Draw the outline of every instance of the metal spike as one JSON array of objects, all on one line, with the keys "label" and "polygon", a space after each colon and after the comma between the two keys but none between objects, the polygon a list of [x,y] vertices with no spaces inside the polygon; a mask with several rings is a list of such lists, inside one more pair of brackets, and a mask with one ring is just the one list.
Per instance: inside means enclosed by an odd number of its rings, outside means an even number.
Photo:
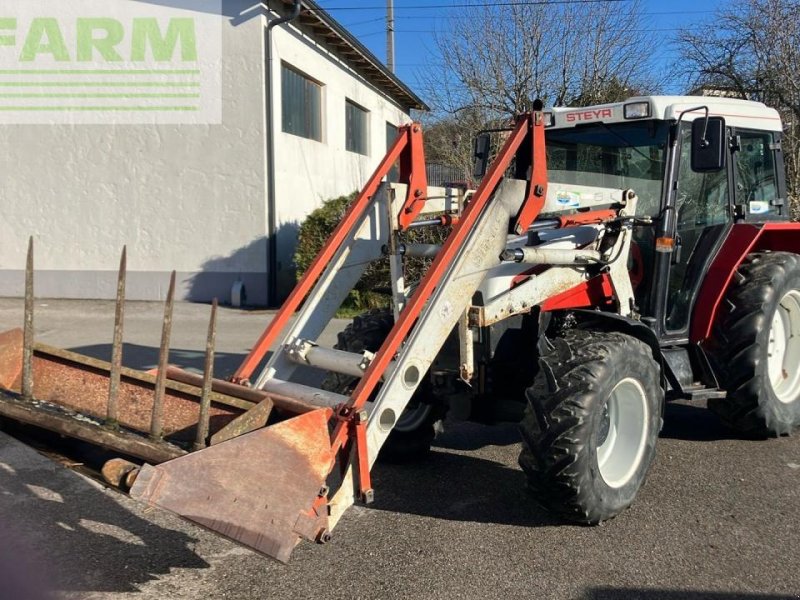
[{"label": "metal spike", "polygon": [[212,302],[208,331],[205,356],[202,391],[201,390],[200,410],[195,445],[195,450],[199,450],[206,447],[206,440],[208,436],[209,429],[210,409],[210,400],[212,388],[214,366],[216,327],[216,319],[218,302],[215,297]]},{"label": "metal spike", "polygon": [[119,268],[115,312],[115,318],[112,348],[109,391],[106,425],[114,429],[118,429],[118,400],[122,361],[123,341],[123,326],[124,316],[127,262],[126,255],[126,246],[124,246],[122,252]]},{"label": "metal spike", "polygon": [[32,366],[34,339],[34,262],[33,235],[29,239],[26,263],[25,280],[24,317],[23,350],[22,381],[22,395],[24,399],[29,400],[33,399],[33,371]]},{"label": "metal spike", "polygon": [[163,411],[167,369],[168,365],[170,338],[173,312],[176,272],[171,273],[165,308],[157,374],[152,415],[150,436],[154,439],[161,439],[163,435]]}]

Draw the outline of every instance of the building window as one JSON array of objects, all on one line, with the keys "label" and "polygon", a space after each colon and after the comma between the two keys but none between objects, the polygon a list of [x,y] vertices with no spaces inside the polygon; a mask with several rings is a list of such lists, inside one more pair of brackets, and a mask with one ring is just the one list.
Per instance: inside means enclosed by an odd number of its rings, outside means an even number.
[{"label": "building window", "polygon": [[322,141],[322,84],[309,78],[284,63],[281,70],[282,100],[282,131],[317,141]]},{"label": "building window", "polygon": [[398,135],[398,128],[394,125],[392,123],[386,122],[386,147],[387,151],[391,148],[395,141]]},{"label": "building window", "polygon": [[346,150],[364,155],[368,155],[369,138],[369,111],[346,99],[345,110],[346,138]]},{"label": "building window", "polygon": [[[386,136],[386,148],[387,152],[392,147],[398,136],[398,127],[392,124],[393,123],[386,122],[385,126]],[[397,183],[399,179],[399,171],[396,164],[395,164],[390,171],[387,178],[389,182]]]}]

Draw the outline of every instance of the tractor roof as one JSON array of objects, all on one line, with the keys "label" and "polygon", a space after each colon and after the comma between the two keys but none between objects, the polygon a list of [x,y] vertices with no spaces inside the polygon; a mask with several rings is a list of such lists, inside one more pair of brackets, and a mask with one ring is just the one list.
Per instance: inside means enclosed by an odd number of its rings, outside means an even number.
[{"label": "tractor roof", "polygon": [[[585,107],[557,107],[547,110],[554,114],[554,127],[560,128],[595,122],[611,123],[650,119],[674,121],[678,119],[682,112],[707,105],[711,116],[723,116],[728,125],[759,130],[782,131],[781,119],[778,112],[762,103],[732,98],[703,96],[643,96],[630,98],[626,101]],[[690,121],[705,115],[705,110],[684,113],[683,120]]]}]

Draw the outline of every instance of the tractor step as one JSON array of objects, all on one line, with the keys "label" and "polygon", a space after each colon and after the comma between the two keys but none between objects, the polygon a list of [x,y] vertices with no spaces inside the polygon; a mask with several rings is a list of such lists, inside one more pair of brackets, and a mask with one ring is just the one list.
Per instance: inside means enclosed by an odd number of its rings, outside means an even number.
[{"label": "tractor step", "polygon": [[711,388],[701,384],[697,384],[692,386],[685,386],[682,391],[683,392],[682,397],[691,400],[723,399],[727,397],[727,391],[716,388]]}]

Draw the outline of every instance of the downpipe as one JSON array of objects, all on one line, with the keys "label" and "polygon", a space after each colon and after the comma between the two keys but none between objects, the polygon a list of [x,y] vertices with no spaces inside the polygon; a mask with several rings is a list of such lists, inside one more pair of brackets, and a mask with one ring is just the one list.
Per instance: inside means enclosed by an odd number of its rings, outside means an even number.
[{"label": "downpipe", "polygon": [[277,229],[276,210],[275,159],[274,103],[273,82],[273,62],[272,31],[274,27],[290,22],[299,16],[301,8],[301,0],[295,0],[289,15],[270,20],[267,26],[265,43],[267,56],[266,75],[267,84],[266,89],[267,116],[266,121],[267,149],[267,232],[268,246],[267,267],[268,289],[268,306],[273,307],[278,305],[277,286],[278,282],[277,273],[277,244],[276,233]]}]

